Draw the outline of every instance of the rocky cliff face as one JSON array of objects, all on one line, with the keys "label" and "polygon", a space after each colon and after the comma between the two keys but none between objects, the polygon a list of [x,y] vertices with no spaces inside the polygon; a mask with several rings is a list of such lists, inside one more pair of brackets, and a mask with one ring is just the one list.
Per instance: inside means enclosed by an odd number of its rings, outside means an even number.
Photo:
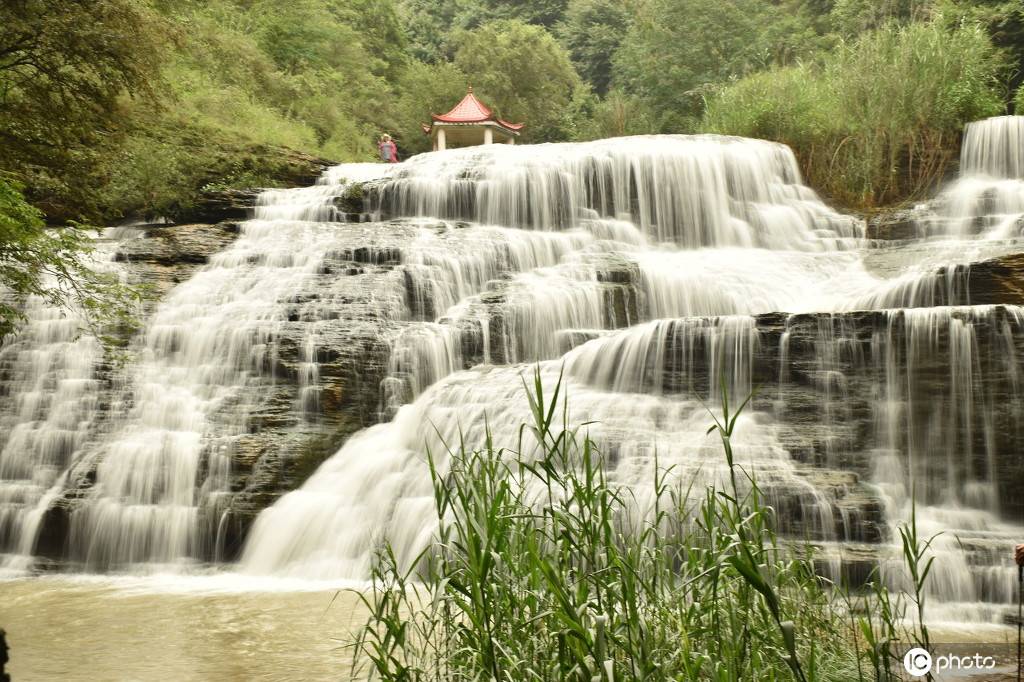
[{"label": "rocky cliff face", "polygon": [[[200,512],[208,529],[201,557],[232,559],[251,521],[260,510],[299,484],[353,432],[379,421],[380,388],[387,366],[389,339],[401,321],[390,316],[380,300],[404,295],[405,282],[394,260],[371,257],[372,241],[360,227],[338,224],[339,249],[325,253],[316,276],[282,303],[284,320],[276,326],[260,369],[243,392],[210,416],[203,458],[218,449],[230,458],[229,491],[204,498]],[[113,259],[121,263],[132,281],[147,284],[156,296],[148,305],[151,311],[165,294],[238,238],[240,226],[232,221],[219,223],[164,226],[143,230],[119,245]],[[68,541],[76,509],[90,496],[97,470],[106,455],[103,438],[134,405],[134,390],[124,364],[106,362],[97,368],[97,376],[103,386],[101,415],[94,424],[89,440],[71,471],[66,490],[45,514],[35,552],[52,560],[76,559]],[[399,226],[387,235],[397,244],[407,242],[415,232]],[[237,434],[238,413],[244,413],[244,433]],[[400,258],[398,247],[387,247],[391,257]]]},{"label": "rocky cliff face", "polygon": [[[334,242],[320,256],[313,275],[280,302],[283,312],[270,335],[258,370],[243,391],[212,414],[203,447],[204,463],[217,451],[231,460],[228,489],[203,493],[199,511],[205,539],[197,555],[206,561],[235,559],[256,515],[284,493],[296,488],[354,432],[391,416],[395,407],[414,398],[422,379],[401,353],[401,334],[411,331],[437,332],[433,324],[455,301],[464,301],[456,316],[444,319],[453,371],[482,363],[508,364],[555,357],[592,339],[653,317],[637,264],[626,254],[595,250],[573,261],[573,287],[562,292],[578,321],[547,347],[524,333],[538,324],[517,290],[512,245],[497,238],[481,243],[474,236],[481,228],[458,223],[362,222],[363,189],[358,186],[333,200],[339,222],[328,225]],[[775,415],[778,437],[810,483],[831,502],[838,540],[871,546],[887,539],[881,500],[869,485],[877,453],[884,448],[946,448],[957,457],[927,458],[935,496],[952,462],[965,482],[996,482],[995,509],[1010,518],[1024,513],[1024,467],[1013,454],[1024,450],[1024,433],[1017,417],[1024,408],[1009,357],[1024,357],[1024,336],[1012,310],[998,307],[986,312],[950,311],[929,318],[926,313],[877,311],[803,315],[767,314],[752,319],[748,385],[771,388],[756,391],[752,409]],[[201,217],[232,220],[145,228],[119,244],[114,257],[132,280],[150,285],[158,300],[238,240],[255,194],[230,193],[212,201]],[[56,561],[77,560],[70,541],[76,510],[93,494],[97,468],[105,457],[103,437],[134,404],[134,389],[123,365],[104,361],[96,370],[102,387],[99,414],[61,494],[44,515],[35,553]],[[636,390],[712,398],[705,393],[718,349],[707,337],[680,322],[668,323],[659,375],[645,375]],[[937,289],[933,305],[1024,305],[1024,256],[1012,253],[936,274],[937,283],[955,276],[964,286]],[[778,513],[792,537],[827,539],[796,497]],[[468,273],[481,279],[453,298],[442,291]],[[904,432],[885,430],[890,409],[911,417]],[[888,240],[910,236],[897,220],[885,229]],[[910,368],[910,381],[893,385],[893,370]],[[438,253],[423,250],[425,235],[436,242]],[[950,374],[966,361],[969,377]],[[240,432],[237,415],[246,415]]]},{"label": "rocky cliff face", "polygon": [[[260,192],[259,189],[222,187],[222,177],[213,173],[204,180],[208,185],[196,190],[194,197],[178,210],[173,217],[178,224],[197,223],[216,223],[228,220],[243,220],[252,216],[252,209]],[[258,146],[240,151],[242,158],[252,158],[252,167],[240,169],[267,177],[273,186],[294,187],[303,187],[315,184],[323,172],[333,164],[328,160],[286,148],[271,148]]]},{"label": "rocky cliff face", "polygon": [[[775,314],[756,316],[753,331],[757,339],[750,362],[750,385],[773,388],[756,393],[752,409],[772,412],[778,420],[780,440],[819,488],[829,491],[842,524],[840,538],[876,544],[885,535],[878,498],[862,483],[872,475],[872,456],[884,437],[927,443],[936,422],[953,420],[952,431],[940,437],[959,452],[967,452],[964,480],[979,476],[998,481],[1000,509],[1009,516],[1024,512],[1024,495],[1015,482],[1024,480],[1021,464],[1009,454],[992,463],[987,452],[1018,453],[1024,446],[1014,415],[1022,406],[1011,368],[1001,364],[1011,351],[1024,358],[1024,335],[1004,333],[1017,322],[1002,308],[978,316],[966,310],[929,320],[911,313],[867,312],[797,315]],[[283,493],[297,486],[353,432],[387,417],[383,387],[397,334],[417,319],[433,320],[442,312],[431,308],[407,264],[415,229],[400,222],[336,225],[347,237],[322,260],[320,280],[307,290],[294,292],[286,322],[277,331],[263,387],[248,411],[248,433],[231,440],[232,494],[209,506],[212,537],[220,537],[210,556],[234,557],[254,516]],[[457,322],[462,368],[475,365],[486,360],[500,364],[537,359],[522,337],[523,312],[515,303],[514,280],[498,278],[475,299]],[[233,225],[168,227],[124,246],[121,252],[140,278],[182,277],[205,252],[230,242]],[[601,253],[586,262],[598,305],[594,328],[619,329],[649,318],[636,265],[619,255]],[[713,352],[701,335],[686,335],[682,327],[668,334],[663,376],[647,378],[666,392],[691,395],[714,383],[707,374],[713,363],[692,361]],[[1021,305],[1021,256],[1012,255],[965,267],[972,303]],[[975,371],[968,391],[951,394],[951,365],[960,361],[956,335],[965,323],[970,326]],[[881,405],[894,401],[911,412],[911,432],[891,434],[880,432]],[[913,365],[913,382],[885,396],[887,372],[908,366]],[[803,526],[799,505],[783,513],[793,534],[813,536],[813,528]],[[565,351],[593,337],[592,332],[563,333],[558,351]],[[985,406],[958,423],[965,401],[984,401]],[[316,364],[316,386],[305,385],[302,373],[311,361]],[[397,317],[380,300],[397,295],[402,299]],[[316,344],[310,352],[309,335],[315,327]],[[928,349],[918,347],[926,333]]]}]

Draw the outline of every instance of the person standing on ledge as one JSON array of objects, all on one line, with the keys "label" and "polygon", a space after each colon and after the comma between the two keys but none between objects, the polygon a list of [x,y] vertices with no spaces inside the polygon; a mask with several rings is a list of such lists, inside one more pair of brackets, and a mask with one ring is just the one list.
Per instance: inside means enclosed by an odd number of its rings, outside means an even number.
[{"label": "person standing on ledge", "polygon": [[381,160],[387,163],[398,163],[398,156],[397,147],[389,134],[384,134],[381,138],[378,146]]}]

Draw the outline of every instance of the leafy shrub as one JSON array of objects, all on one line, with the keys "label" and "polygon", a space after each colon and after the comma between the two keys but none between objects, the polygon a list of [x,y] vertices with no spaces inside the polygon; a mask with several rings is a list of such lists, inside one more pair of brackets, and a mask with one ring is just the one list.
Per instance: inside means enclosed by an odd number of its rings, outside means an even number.
[{"label": "leafy shrub", "polygon": [[26,201],[20,184],[8,174],[0,173],[0,293],[0,342],[23,320],[22,304],[30,297],[39,297],[50,305],[66,310],[74,309],[85,326],[107,345],[124,341],[136,327],[135,306],[141,297],[139,291],[123,286],[115,275],[94,268],[92,240],[85,230],[77,226],[47,229],[41,212]]},{"label": "leafy shrub", "polygon": [[933,21],[902,26],[892,24],[840,46],[816,64],[805,64],[752,75],[722,89],[709,99],[703,125],[709,131],[779,140],[793,146],[811,183],[850,205],[867,206],[921,195],[942,180],[958,149],[963,127],[967,122],[999,113],[1002,107],[999,84],[1002,63],[984,31],[976,25],[947,26],[939,16]]}]

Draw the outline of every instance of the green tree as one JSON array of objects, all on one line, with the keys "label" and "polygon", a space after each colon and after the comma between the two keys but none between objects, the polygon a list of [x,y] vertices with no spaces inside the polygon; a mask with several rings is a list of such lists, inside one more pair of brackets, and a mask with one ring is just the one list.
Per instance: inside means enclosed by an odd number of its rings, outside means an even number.
[{"label": "green tree", "polygon": [[451,33],[454,29],[465,28],[458,24],[459,13],[464,0],[453,0],[449,2],[436,2],[432,0],[400,0],[397,9],[399,19],[405,28],[405,32],[408,37],[408,50],[412,58],[430,63],[447,60],[452,56],[451,41]]},{"label": "green tree", "polygon": [[497,19],[514,18],[528,23],[535,24],[551,28],[561,21],[566,11],[568,0],[483,0],[489,19]]},{"label": "green tree", "polygon": [[384,63],[384,69],[376,71],[376,75],[385,76],[390,80],[397,78],[408,57],[408,38],[399,15],[398,8],[394,0],[344,0],[340,2],[336,1],[330,4],[330,11],[342,22],[355,30],[362,46],[368,53],[376,56]]},{"label": "green tree", "polygon": [[618,0],[570,0],[564,21],[558,25],[557,32],[562,42],[566,47],[579,74],[602,96],[607,93],[611,84],[613,58],[629,29],[633,15],[632,7]]},{"label": "green tree", "polygon": [[714,86],[775,64],[791,62],[804,55],[813,53],[821,44],[811,22],[799,11],[799,3],[776,4],[763,0],[651,0],[642,6],[615,58],[615,81],[629,93],[647,100],[660,115],[659,129],[663,132],[679,132],[694,129],[703,107],[703,98]]},{"label": "green tree", "polygon": [[164,47],[164,28],[148,8],[136,0],[69,0],[57,3],[46,0],[10,0],[0,4],[0,137],[0,169],[17,172],[28,186],[30,198],[54,218],[80,217],[96,211],[82,178],[93,172],[98,162],[96,148],[117,133],[120,122],[121,98],[124,93],[150,93],[158,74],[158,59]]},{"label": "green tree", "polygon": [[394,93],[389,102],[388,110],[380,122],[381,132],[390,132],[396,140],[401,154],[405,156],[430,150],[430,138],[422,132],[422,124],[429,123],[431,113],[444,113],[465,95],[468,77],[452,64],[447,62],[431,64],[413,60],[407,64],[394,83]]},{"label": "green tree", "polygon": [[507,120],[527,123],[523,138],[534,142],[569,139],[572,135],[579,101],[586,96],[581,80],[575,71],[567,53],[545,29],[516,20],[504,20],[490,23],[472,31],[463,32],[458,39],[454,65],[470,79],[478,95]]},{"label": "green tree", "polygon": [[21,304],[30,296],[38,296],[54,306],[66,309],[74,308],[101,339],[113,340],[109,333],[129,328],[135,323],[131,315],[136,292],[120,285],[116,277],[98,272],[89,266],[93,251],[92,240],[84,231],[75,227],[46,228],[41,212],[27,203],[17,182],[8,175],[0,174],[0,285],[5,295],[0,302],[0,339],[15,330],[18,322],[22,320]]},{"label": "green tree", "polygon": [[453,58],[458,34],[466,30],[473,30],[493,21],[512,20],[553,28],[564,18],[568,0],[447,0],[441,3],[434,0],[398,0],[398,12],[409,39],[409,50],[413,58],[432,63]]}]

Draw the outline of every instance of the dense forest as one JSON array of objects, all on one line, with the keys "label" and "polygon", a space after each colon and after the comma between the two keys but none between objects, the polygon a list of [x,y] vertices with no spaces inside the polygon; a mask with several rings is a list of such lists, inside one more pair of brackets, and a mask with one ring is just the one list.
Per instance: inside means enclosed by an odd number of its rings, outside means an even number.
[{"label": "dense forest", "polygon": [[853,206],[897,200],[919,191],[942,173],[964,122],[1010,108],[1024,62],[1024,3],[1019,0],[740,0],[724,3],[705,0],[546,0],[539,2],[488,0],[300,0],[283,4],[264,0],[80,0],[57,4],[34,0],[15,0],[0,9],[6,29],[0,41],[0,133],[4,138],[0,167],[51,220],[109,220],[133,214],[173,214],[203,185],[241,186],[272,183],[282,147],[337,161],[371,159],[376,135],[391,131],[405,156],[427,149],[418,124],[457,101],[469,83],[508,120],[527,120],[526,142],[563,141],[642,133],[718,132],[778,139],[795,147],[813,184]]},{"label": "dense forest", "polygon": [[284,4],[266,0],[12,0],[0,8],[5,30],[0,39],[0,245],[31,244],[19,259],[3,258],[22,277],[4,277],[25,292],[36,286],[24,263],[65,263],[61,257],[88,245],[31,240],[41,224],[106,223],[128,217],[180,216],[203,190],[278,185],[290,154],[304,153],[332,161],[373,159],[375,137],[389,131],[406,157],[428,148],[419,123],[451,106],[470,85],[506,119],[527,121],[524,142],[581,140],[633,134],[715,132],[779,140],[793,146],[811,185],[847,208],[867,208],[919,196],[949,172],[965,121],[1004,112],[1024,102],[1024,0],[610,0],[296,0]]}]

